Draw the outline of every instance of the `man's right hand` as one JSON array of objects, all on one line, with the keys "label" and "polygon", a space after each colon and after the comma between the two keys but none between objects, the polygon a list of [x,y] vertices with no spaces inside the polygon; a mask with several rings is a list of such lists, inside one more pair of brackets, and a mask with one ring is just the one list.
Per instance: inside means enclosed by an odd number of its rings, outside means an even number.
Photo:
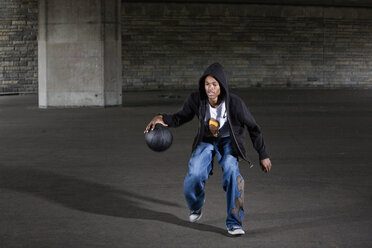
[{"label": "man's right hand", "polygon": [[156,124],[160,123],[161,124],[164,126],[169,126],[163,121],[163,117],[162,115],[158,115],[154,117],[147,126],[144,132],[144,133],[148,133],[150,130],[154,130]]}]

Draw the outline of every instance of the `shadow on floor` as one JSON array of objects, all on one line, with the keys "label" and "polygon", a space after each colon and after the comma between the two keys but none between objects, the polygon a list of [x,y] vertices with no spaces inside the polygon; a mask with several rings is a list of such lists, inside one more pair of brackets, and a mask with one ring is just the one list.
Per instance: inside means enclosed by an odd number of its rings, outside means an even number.
[{"label": "shadow on floor", "polygon": [[226,230],[216,227],[204,224],[195,224],[179,218],[173,214],[155,211],[142,207],[140,201],[144,201],[166,205],[176,207],[181,207],[174,203],[136,194],[109,186],[78,178],[54,173],[26,167],[18,167],[0,166],[0,188],[17,191],[23,193],[27,193],[37,197],[43,198],[49,201],[57,203],[69,208],[86,212],[102,215],[134,219],[153,220],[159,221],[202,231],[211,232],[226,235]]},{"label": "shadow on floor", "polygon": [[[176,203],[136,194],[107,185],[101,184],[83,179],[27,167],[18,167],[0,166],[0,188],[30,194],[64,206],[68,208],[101,215],[119,217],[131,219],[153,220],[201,231],[216,233],[226,236],[228,235],[225,229],[205,224],[200,224],[191,223],[172,214],[153,210],[143,207],[143,202],[160,204],[173,207],[182,207]],[[310,228],[315,228],[320,226],[335,225],[351,222],[361,221],[371,218],[371,210],[359,207],[360,203],[355,203],[355,205],[346,206],[337,208],[327,209],[290,211],[259,214],[254,214],[246,217],[252,220],[279,220],[281,219],[292,220],[288,223],[281,225],[248,230],[246,237],[252,237],[264,235],[270,233],[277,233]],[[370,201],[366,201],[369,203],[365,206],[370,206]]]}]

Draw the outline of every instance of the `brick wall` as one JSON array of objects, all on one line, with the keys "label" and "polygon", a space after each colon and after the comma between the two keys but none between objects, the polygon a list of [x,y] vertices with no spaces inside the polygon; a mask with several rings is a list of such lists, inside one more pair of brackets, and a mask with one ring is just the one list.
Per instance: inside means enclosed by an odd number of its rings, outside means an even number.
[{"label": "brick wall", "polygon": [[0,3],[0,94],[6,92],[37,92],[37,31],[38,11],[37,0],[30,1],[14,0],[1,0]]},{"label": "brick wall", "polygon": [[[123,1],[122,6],[122,39],[123,89],[194,88],[199,77],[208,64],[218,61],[224,65],[229,77],[231,87],[271,86],[302,86],[307,87],[372,86],[372,9],[350,8],[310,7],[231,4],[194,4],[130,3]],[[0,93],[19,92],[37,92],[37,25],[38,11],[37,0],[1,0],[0,5]]]},{"label": "brick wall", "polygon": [[230,79],[230,86],[237,87],[264,86],[324,86],[328,87],[349,86],[372,86],[372,9],[315,7],[250,5],[238,4],[234,5],[220,4],[188,4],[123,3],[122,14],[123,89],[153,89],[170,87],[185,88],[194,87],[199,77],[208,64],[218,60],[224,65]]}]

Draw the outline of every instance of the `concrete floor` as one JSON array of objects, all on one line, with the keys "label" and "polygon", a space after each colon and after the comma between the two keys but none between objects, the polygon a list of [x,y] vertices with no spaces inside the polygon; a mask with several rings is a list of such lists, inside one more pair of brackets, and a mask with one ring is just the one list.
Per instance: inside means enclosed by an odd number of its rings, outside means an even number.
[{"label": "concrete floor", "polygon": [[[37,109],[37,95],[0,96],[0,248],[27,247],[31,248],[116,247],[341,247],[372,247],[372,143],[372,90],[292,90],[252,89],[243,91],[235,90],[246,102],[262,129],[273,164],[272,173],[263,174],[257,165],[250,170],[246,163],[241,163],[240,168],[245,180],[245,204],[246,214],[244,224],[246,235],[236,238],[227,237],[225,227],[226,206],[224,193],[221,186],[221,171],[216,165],[215,173],[207,182],[205,212],[200,224],[188,224],[188,213],[182,189],[192,142],[197,126],[196,120],[177,129],[173,129],[174,143],[168,151],[161,153],[152,152],[145,145],[143,131],[148,121],[158,112],[174,112],[181,106],[187,92],[136,92],[124,94],[124,106],[115,108]],[[251,149],[249,156],[257,164],[257,154]]]}]

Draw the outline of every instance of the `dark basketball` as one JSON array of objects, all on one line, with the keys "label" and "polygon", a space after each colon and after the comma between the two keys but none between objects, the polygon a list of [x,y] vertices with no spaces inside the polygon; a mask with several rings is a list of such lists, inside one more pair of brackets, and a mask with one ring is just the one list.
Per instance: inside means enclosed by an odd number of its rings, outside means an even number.
[{"label": "dark basketball", "polygon": [[160,152],[166,150],[171,146],[173,138],[172,134],[168,128],[160,124],[157,124],[154,129],[145,134],[145,140],[150,149],[154,151]]}]

